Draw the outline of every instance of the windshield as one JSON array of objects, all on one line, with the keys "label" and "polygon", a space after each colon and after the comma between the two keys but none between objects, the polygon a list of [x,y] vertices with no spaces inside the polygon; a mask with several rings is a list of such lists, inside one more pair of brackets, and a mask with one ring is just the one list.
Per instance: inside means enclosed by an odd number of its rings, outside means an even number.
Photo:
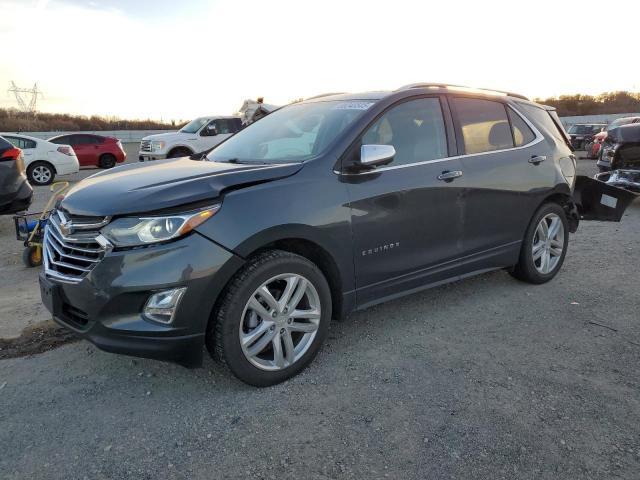
[{"label": "windshield", "polygon": [[209,119],[210,118],[202,117],[193,120],[183,127],[179,132],[186,133],[196,133],[204,124],[208,123]]},{"label": "windshield", "polygon": [[376,102],[368,100],[356,101],[332,101],[294,104],[273,112],[235,135],[208,154],[207,159],[211,161],[225,161],[267,163],[302,162],[323,153],[343,131]]},{"label": "windshield", "polygon": [[621,118],[613,121],[608,125],[607,130],[609,130],[619,126],[628,124],[633,123],[633,118]]}]

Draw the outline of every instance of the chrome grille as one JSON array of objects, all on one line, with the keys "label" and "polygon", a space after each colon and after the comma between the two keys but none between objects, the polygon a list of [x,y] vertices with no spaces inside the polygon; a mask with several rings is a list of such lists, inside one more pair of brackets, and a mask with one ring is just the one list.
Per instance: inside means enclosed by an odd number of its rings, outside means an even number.
[{"label": "chrome grille", "polygon": [[46,226],[43,245],[43,259],[45,274],[52,278],[72,283],[77,283],[101,261],[104,255],[105,247],[99,241],[100,234],[98,230],[109,222],[110,217],[76,217],[66,214],[61,209],[51,213]]},{"label": "chrome grille", "polygon": [[142,140],[141,142],[140,151],[147,152],[151,152],[151,141],[149,140]]}]

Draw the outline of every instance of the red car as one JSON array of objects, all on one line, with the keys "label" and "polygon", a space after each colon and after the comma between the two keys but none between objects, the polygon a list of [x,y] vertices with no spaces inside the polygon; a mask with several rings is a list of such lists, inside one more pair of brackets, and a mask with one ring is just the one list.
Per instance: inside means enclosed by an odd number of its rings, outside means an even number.
[{"label": "red car", "polygon": [[121,143],[118,139],[112,137],[108,137],[92,134],[79,134],[68,134],[50,138],[49,141],[56,144],[71,145],[77,156],[80,166],[97,166],[105,169],[114,167],[118,163],[123,163],[126,159],[126,154]]}]

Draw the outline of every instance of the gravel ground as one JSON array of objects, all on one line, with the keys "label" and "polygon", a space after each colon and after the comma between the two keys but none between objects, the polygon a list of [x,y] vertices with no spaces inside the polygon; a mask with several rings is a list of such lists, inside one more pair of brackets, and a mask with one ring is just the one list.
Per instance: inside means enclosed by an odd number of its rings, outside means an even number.
[{"label": "gravel ground", "polygon": [[[208,359],[203,369],[187,370],[179,366],[104,353],[85,342],[71,344],[39,355],[0,361],[0,479],[74,478],[107,479],[116,478],[183,479],[200,478],[411,479],[415,478],[562,479],[638,478],[640,463],[640,337],[638,292],[640,203],[634,203],[620,224],[584,222],[572,239],[563,271],[550,284],[535,286],[517,282],[504,272],[495,272],[393,301],[356,314],[344,322],[334,323],[326,346],[305,373],[279,386],[259,390],[240,383]],[[16,300],[36,302],[35,272],[3,264],[2,290],[15,283],[34,290]],[[1,314],[41,315],[41,307],[8,305],[3,297]],[[592,173],[594,162],[580,161],[581,173]]]}]

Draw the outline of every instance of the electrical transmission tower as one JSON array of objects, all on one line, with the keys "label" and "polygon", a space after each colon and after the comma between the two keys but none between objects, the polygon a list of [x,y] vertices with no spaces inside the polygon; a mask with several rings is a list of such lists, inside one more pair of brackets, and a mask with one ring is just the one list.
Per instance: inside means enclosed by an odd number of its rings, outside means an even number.
[{"label": "electrical transmission tower", "polygon": [[[43,93],[38,88],[36,82],[32,89],[18,87],[13,80],[11,82],[11,86],[8,90],[9,93],[13,93],[21,111],[27,113],[35,114],[37,105],[37,100],[39,96],[42,97]],[[27,103],[27,95],[30,95],[29,101]]]}]

